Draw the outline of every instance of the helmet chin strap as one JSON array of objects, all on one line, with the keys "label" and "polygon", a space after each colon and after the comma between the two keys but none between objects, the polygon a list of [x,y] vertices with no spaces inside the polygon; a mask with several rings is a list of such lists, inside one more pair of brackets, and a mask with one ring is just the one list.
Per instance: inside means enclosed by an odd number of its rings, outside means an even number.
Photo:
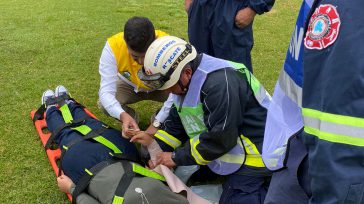
[{"label": "helmet chin strap", "polygon": [[[187,93],[189,89],[188,90],[191,80],[192,76],[185,75],[187,76],[186,78],[188,81],[186,86],[184,85],[183,84],[181,79],[182,77],[180,77],[177,83],[182,91],[183,94]],[[182,72],[181,75],[182,76]]]},{"label": "helmet chin strap", "polygon": [[184,94],[187,93],[189,84],[190,84],[190,80],[187,85],[188,86],[184,86],[181,81],[182,80],[178,80],[178,81],[177,83],[182,91],[182,101],[180,103],[179,107],[177,111],[180,112],[181,112],[183,103],[184,101]]}]

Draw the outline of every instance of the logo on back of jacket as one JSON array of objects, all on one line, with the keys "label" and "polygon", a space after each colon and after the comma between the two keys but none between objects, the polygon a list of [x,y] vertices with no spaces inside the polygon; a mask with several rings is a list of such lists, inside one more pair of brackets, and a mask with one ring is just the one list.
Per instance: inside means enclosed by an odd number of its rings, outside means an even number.
[{"label": "logo on back of jacket", "polygon": [[324,4],[319,6],[315,11],[311,17],[305,39],[304,40],[305,47],[309,49],[316,49],[320,50],[325,48],[329,46],[335,42],[338,36],[341,22],[339,15],[336,9],[333,5],[328,4]]}]

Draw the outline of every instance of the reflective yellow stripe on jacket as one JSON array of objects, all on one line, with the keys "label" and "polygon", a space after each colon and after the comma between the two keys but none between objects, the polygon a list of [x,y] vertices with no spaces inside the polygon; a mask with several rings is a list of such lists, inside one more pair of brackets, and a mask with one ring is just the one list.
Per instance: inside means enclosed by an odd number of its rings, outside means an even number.
[{"label": "reflective yellow stripe on jacket", "polygon": [[[243,164],[246,157],[246,156],[243,151],[242,153],[244,154],[230,154],[229,152],[227,153],[222,156],[218,158],[218,160],[229,163],[238,164]],[[243,146],[241,140],[238,138],[237,142],[240,147],[243,148]]]},{"label": "reflective yellow stripe on jacket", "polygon": [[173,136],[162,130],[158,130],[155,134],[154,136],[170,146],[174,149],[175,149],[179,146],[181,145],[181,141],[176,138]]},{"label": "reflective yellow stripe on jacket", "polygon": [[191,154],[195,160],[197,164],[202,165],[206,165],[212,161],[206,160],[204,159],[198,151],[197,149],[197,145],[200,143],[199,136],[195,136],[195,137],[190,139],[191,153]]},{"label": "reflective yellow stripe on jacket", "polygon": [[246,153],[246,160],[244,164],[248,166],[259,167],[265,167],[261,155],[258,150],[256,146],[246,137],[242,135],[241,134],[241,138],[243,142]]},{"label": "reflective yellow stripe on jacket", "polygon": [[[242,140],[244,145],[242,145],[240,140],[239,138],[237,142],[240,146],[244,146],[246,154],[247,155],[241,155],[225,154],[217,159],[227,163],[244,164],[248,166],[259,167],[265,167],[261,155],[258,150],[256,146],[247,138],[242,135],[241,134],[241,138]],[[206,165],[212,161],[207,160],[201,156],[197,149],[197,146],[200,142],[199,137],[197,136],[191,139],[190,140],[191,150],[191,154],[195,160],[197,164],[202,165]],[[245,163],[244,161],[245,158]]]},{"label": "reflective yellow stripe on jacket", "polygon": [[332,142],[345,144],[364,147],[364,119],[355,117],[339,115],[335,114],[327,113],[316,110],[306,108],[302,108],[302,112],[304,119],[304,131],[307,133],[315,136],[322,140]]},{"label": "reflective yellow stripe on jacket", "polygon": [[[201,165],[206,165],[211,162],[211,161],[204,159],[198,151],[197,148],[197,146],[200,142],[199,137],[197,136],[191,139],[190,140],[191,150],[191,154],[197,163]],[[227,163],[242,164],[244,163],[245,155],[238,155],[227,153],[216,159]],[[238,143],[242,146],[239,138]]]}]

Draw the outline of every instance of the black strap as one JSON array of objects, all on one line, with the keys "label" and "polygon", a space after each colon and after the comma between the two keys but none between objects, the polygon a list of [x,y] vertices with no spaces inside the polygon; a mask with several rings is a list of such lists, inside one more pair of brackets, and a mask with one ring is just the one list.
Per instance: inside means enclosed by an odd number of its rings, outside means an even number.
[{"label": "black strap", "polygon": [[62,162],[64,155],[67,150],[63,148],[62,147],[61,154],[59,160],[58,173],[58,177],[60,177],[62,172]]},{"label": "black strap", "polygon": [[113,195],[120,197],[124,197],[125,193],[130,185],[132,181],[135,176],[135,174],[133,170],[132,165],[130,162],[123,160],[121,161],[124,171],[124,173],[120,180],[118,185],[115,191],[115,194]]},{"label": "black strap", "polygon": [[84,140],[91,139],[98,136],[102,135],[102,134],[105,130],[109,129],[109,126],[107,126],[103,124],[102,124],[101,128],[100,128],[96,130],[93,129],[83,137]]},{"label": "black strap", "polygon": [[114,194],[115,196],[124,197],[125,193],[130,185],[133,179],[136,175],[133,170],[131,162],[124,160],[107,160],[109,161],[105,161],[101,162],[93,167],[89,170],[92,174],[92,175],[85,173],[81,178],[77,184],[75,189],[72,195],[72,204],[75,204],[77,198],[81,193],[85,191],[91,181],[91,179],[103,169],[108,166],[113,164],[117,162],[121,162],[122,165],[124,170],[124,173],[119,182]]},{"label": "black strap", "polygon": [[72,120],[71,123],[65,123],[57,127],[55,131],[53,131],[51,135],[47,141],[46,146],[45,144],[45,149],[49,149],[50,147],[50,146],[63,129],[67,128],[76,127],[77,127],[85,123],[85,121],[89,118],[87,115],[86,117],[75,120]]},{"label": "black strap", "polygon": [[45,103],[46,104],[43,104],[39,107],[35,113],[33,118],[33,122],[35,122],[35,121],[44,119],[44,114],[46,110],[46,107],[49,105],[57,104],[57,103],[61,102],[62,99],[56,98],[52,98],[48,99]]},{"label": "black strap", "polygon": [[106,127],[102,126],[102,127],[96,130],[92,130],[87,134],[85,136],[76,138],[77,139],[72,140],[66,145],[68,148],[69,149],[74,145],[81,141],[91,139],[100,135],[109,127]]},{"label": "black strap", "polygon": [[[59,166],[58,177],[61,175],[62,165],[63,158],[65,154],[71,147],[79,142],[83,141],[84,140],[91,139],[98,136],[104,132],[108,127],[109,126],[102,126],[102,127],[96,130],[93,130],[91,131],[83,137],[80,137],[70,141],[70,142],[66,144],[66,149],[62,147],[60,148],[62,149],[61,154],[59,161]],[[49,141],[51,138],[47,141],[47,145]],[[51,144],[50,142],[49,146]]]},{"label": "black strap", "polygon": [[99,163],[93,167],[89,170],[92,174],[92,175],[85,173],[78,182],[74,191],[72,195],[72,204],[75,204],[77,196],[84,192],[85,190],[88,186],[92,178],[103,169],[108,166],[117,162],[119,161],[115,160],[108,160]]},{"label": "black strap", "polygon": [[55,98],[50,98],[46,103],[41,105],[37,110],[34,115],[33,119],[33,122],[44,119],[44,114],[46,110],[46,107],[51,104],[57,104],[60,106],[64,105],[66,100],[72,100],[76,103],[75,104],[84,108],[84,106],[83,105],[79,103],[68,95],[66,94],[63,95]]},{"label": "black strap", "polygon": [[66,105],[66,100],[73,100],[68,94],[64,94],[62,95],[57,97],[56,100],[57,98],[57,103],[59,106],[60,107],[64,105],[65,103]]},{"label": "black strap", "polygon": [[84,110],[85,106],[84,106],[73,98],[68,95],[61,95],[63,96],[59,96],[58,99],[57,104],[58,102],[59,107],[63,106],[65,104],[66,100],[70,100],[74,102],[75,105],[74,108],[79,107],[83,108]]},{"label": "black strap", "polygon": [[124,170],[124,173],[120,180],[118,185],[115,191],[115,196],[124,197],[126,190],[127,190],[136,174],[134,173],[132,164],[128,161],[122,160],[107,160],[109,161],[104,161],[99,163],[93,167],[89,170],[92,174],[92,175],[85,173],[78,182],[74,191],[73,190],[72,199],[72,204],[76,203],[77,196],[78,196],[83,192],[84,192],[90,183],[92,178],[97,174],[104,168],[117,162],[121,162],[122,165]]},{"label": "black strap", "polygon": [[44,104],[42,104],[37,110],[34,115],[34,116],[32,120],[33,120],[33,123],[35,123],[35,121],[44,119],[44,113],[46,109],[46,105]]},{"label": "black strap", "polygon": [[133,156],[129,155],[125,153],[116,153],[115,155],[115,152],[112,156],[116,159],[121,160],[132,162],[139,164],[142,166],[146,166],[145,165],[141,160],[140,157],[136,158]]}]

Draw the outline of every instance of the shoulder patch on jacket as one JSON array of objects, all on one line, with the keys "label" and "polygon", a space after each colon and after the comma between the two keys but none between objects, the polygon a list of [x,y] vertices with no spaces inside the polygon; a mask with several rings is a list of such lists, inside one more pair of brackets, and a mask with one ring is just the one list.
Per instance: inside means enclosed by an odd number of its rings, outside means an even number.
[{"label": "shoulder patch on jacket", "polygon": [[336,7],[330,4],[323,4],[318,7],[313,14],[310,19],[308,28],[304,42],[306,48],[310,49],[314,49],[321,50],[333,44],[336,40],[338,36],[340,28],[341,22],[339,15],[337,11]]}]

